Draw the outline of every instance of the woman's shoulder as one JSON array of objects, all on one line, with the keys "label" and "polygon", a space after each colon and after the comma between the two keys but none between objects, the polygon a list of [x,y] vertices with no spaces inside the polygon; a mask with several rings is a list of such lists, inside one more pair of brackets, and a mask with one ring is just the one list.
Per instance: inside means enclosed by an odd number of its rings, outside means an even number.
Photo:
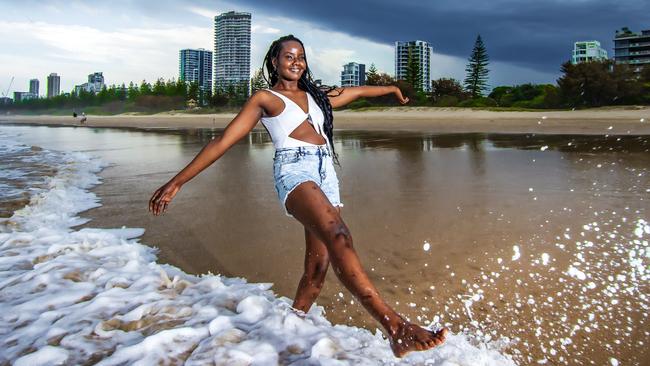
[{"label": "woman's shoulder", "polygon": [[249,103],[252,103],[262,108],[263,117],[267,117],[270,115],[275,115],[278,113],[273,113],[276,109],[280,108],[283,102],[279,100],[274,94],[272,90],[268,89],[258,89],[253,93],[249,99]]}]

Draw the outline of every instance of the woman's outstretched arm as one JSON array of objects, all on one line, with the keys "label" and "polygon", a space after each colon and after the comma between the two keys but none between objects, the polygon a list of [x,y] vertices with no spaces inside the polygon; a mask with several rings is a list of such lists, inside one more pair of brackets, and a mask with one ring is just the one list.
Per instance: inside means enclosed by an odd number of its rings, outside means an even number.
[{"label": "woman's outstretched arm", "polygon": [[376,97],[391,94],[395,94],[395,96],[402,105],[408,103],[409,99],[403,96],[401,90],[396,86],[359,86],[357,87],[341,87],[331,91],[328,95],[332,108],[336,108],[344,106],[361,97]]},{"label": "woman's outstretched arm", "polygon": [[239,113],[228,125],[225,129],[222,135],[209,142],[197,155],[192,161],[169,181],[164,185],[155,191],[149,202],[149,211],[156,215],[163,213],[173,198],[178,192],[183,184],[190,180],[221,157],[229,148],[251,131],[260,119],[262,115],[261,99],[263,98],[263,93],[256,93],[247,101]]}]

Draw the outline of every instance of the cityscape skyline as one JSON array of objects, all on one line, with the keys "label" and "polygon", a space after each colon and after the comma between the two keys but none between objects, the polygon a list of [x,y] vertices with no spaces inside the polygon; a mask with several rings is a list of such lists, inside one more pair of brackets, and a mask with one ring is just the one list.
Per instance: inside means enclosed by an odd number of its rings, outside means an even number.
[{"label": "cityscape skyline", "polygon": [[[459,57],[443,48],[445,39],[452,37],[459,29],[451,29],[434,37],[420,37],[416,33],[400,37],[404,30],[396,29],[390,43],[372,41],[361,32],[353,33],[342,27],[327,27],[322,24],[334,21],[325,13],[321,21],[315,21],[303,13],[303,7],[296,10],[298,16],[291,18],[276,15],[279,10],[269,10],[267,6],[250,1],[236,3],[196,1],[191,3],[171,1],[153,11],[144,3],[118,2],[123,11],[117,12],[101,2],[71,2],[46,1],[37,6],[30,2],[15,4],[0,4],[0,10],[12,21],[0,20],[0,33],[7,44],[0,52],[0,62],[8,66],[0,76],[0,88],[6,89],[12,76],[16,78],[9,92],[27,90],[30,79],[45,80],[47,75],[54,72],[61,76],[61,91],[68,92],[85,81],[85,76],[94,70],[102,70],[107,77],[106,84],[140,83],[143,79],[152,82],[159,78],[170,79],[178,77],[178,50],[185,48],[211,48],[213,36],[212,26],[214,15],[232,10],[253,12],[251,55],[251,73],[261,66],[263,57],[271,41],[282,35],[292,33],[303,40],[314,76],[327,84],[339,84],[342,65],[352,61],[368,65],[375,64],[379,71],[395,75],[393,43],[398,40],[422,39],[432,44],[431,79],[450,76],[461,81],[476,33],[489,34],[490,25],[473,25],[473,35],[461,44],[466,50],[464,55]],[[530,83],[554,83],[559,76],[561,62],[569,61],[574,42],[586,39],[599,40],[608,52],[612,54],[614,32],[625,25],[638,32],[648,28],[632,18],[639,12],[620,18],[613,27],[598,25],[608,36],[600,38],[581,30],[572,36],[569,44],[555,44],[555,49],[563,54],[562,59],[552,66],[556,71],[549,72],[541,68],[530,68],[513,61],[526,50],[511,51],[513,63],[506,62],[499,56],[500,40],[483,36],[491,60],[490,86]],[[601,8],[609,2],[593,1],[582,5],[588,13]],[[378,10],[373,8],[355,20],[360,24],[366,24]],[[406,2],[403,11],[412,13],[412,4]],[[449,12],[444,1],[440,5],[440,12]],[[382,9],[387,6],[380,1],[377,9]],[[420,24],[423,31],[431,25]],[[486,10],[486,20],[492,12]],[[335,10],[341,6],[334,4]]]}]

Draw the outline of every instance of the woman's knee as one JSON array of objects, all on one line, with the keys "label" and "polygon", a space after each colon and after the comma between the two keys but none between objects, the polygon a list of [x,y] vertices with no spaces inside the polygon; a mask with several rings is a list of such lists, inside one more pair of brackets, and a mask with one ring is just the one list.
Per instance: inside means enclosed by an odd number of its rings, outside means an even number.
[{"label": "woman's knee", "polygon": [[328,222],[326,230],[326,236],[328,239],[326,242],[328,249],[340,249],[347,248],[351,249],[353,247],[353,243],[351,234],[348,228],[345,224],[340,218],[341,217],[336,217]]}]

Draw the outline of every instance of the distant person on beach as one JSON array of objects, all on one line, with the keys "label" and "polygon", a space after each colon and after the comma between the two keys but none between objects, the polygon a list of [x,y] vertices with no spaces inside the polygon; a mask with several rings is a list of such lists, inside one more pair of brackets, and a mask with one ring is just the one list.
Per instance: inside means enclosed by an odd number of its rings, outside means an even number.
[{"label": "distant person on beach", "polygon": [[80,124],[84,124],[86,122],[87,118],[85,112],[82,112],[82,115],[80,120]]},{"label": "distant person on beach", "polygon": [[183,185],[217,160],[234,144],[249,133],[260,119],[270,135],[276,149],[274,160],[275,187],[286,214],[294,218],[304,226],[306,246],[305,268],[292,307],[307,313],[321,290],[330,262],[339,279],[367,310],[385,329],[393,352],[398,358],[410,352],[430,349],[444,342],[448,331],[444,328],[434,333],[406,320],[388,305],[381,297],[362,266],[353,245],[352,237],[340,214],[340,209],[343,205],[340,200],[338,180],[334,168],[334,162],[338,163],[338,157],[334,150],[333,137],[333,108],[341,107],[361,97],[376,97],[393,93],[401,105],[409,102],[396,86],[367,86],[332,88],[325,92],[315,85],[307,61],[303,44],[299,39],[289,35],[280,38],[272,43],[265,57],[266,80],[271,88],[257,91],[250,97],[236,117],[229,123],[222,135],[209,142],[190,163],[168,182],[153,193],[148,208],[155,216],[163,213]]}]

